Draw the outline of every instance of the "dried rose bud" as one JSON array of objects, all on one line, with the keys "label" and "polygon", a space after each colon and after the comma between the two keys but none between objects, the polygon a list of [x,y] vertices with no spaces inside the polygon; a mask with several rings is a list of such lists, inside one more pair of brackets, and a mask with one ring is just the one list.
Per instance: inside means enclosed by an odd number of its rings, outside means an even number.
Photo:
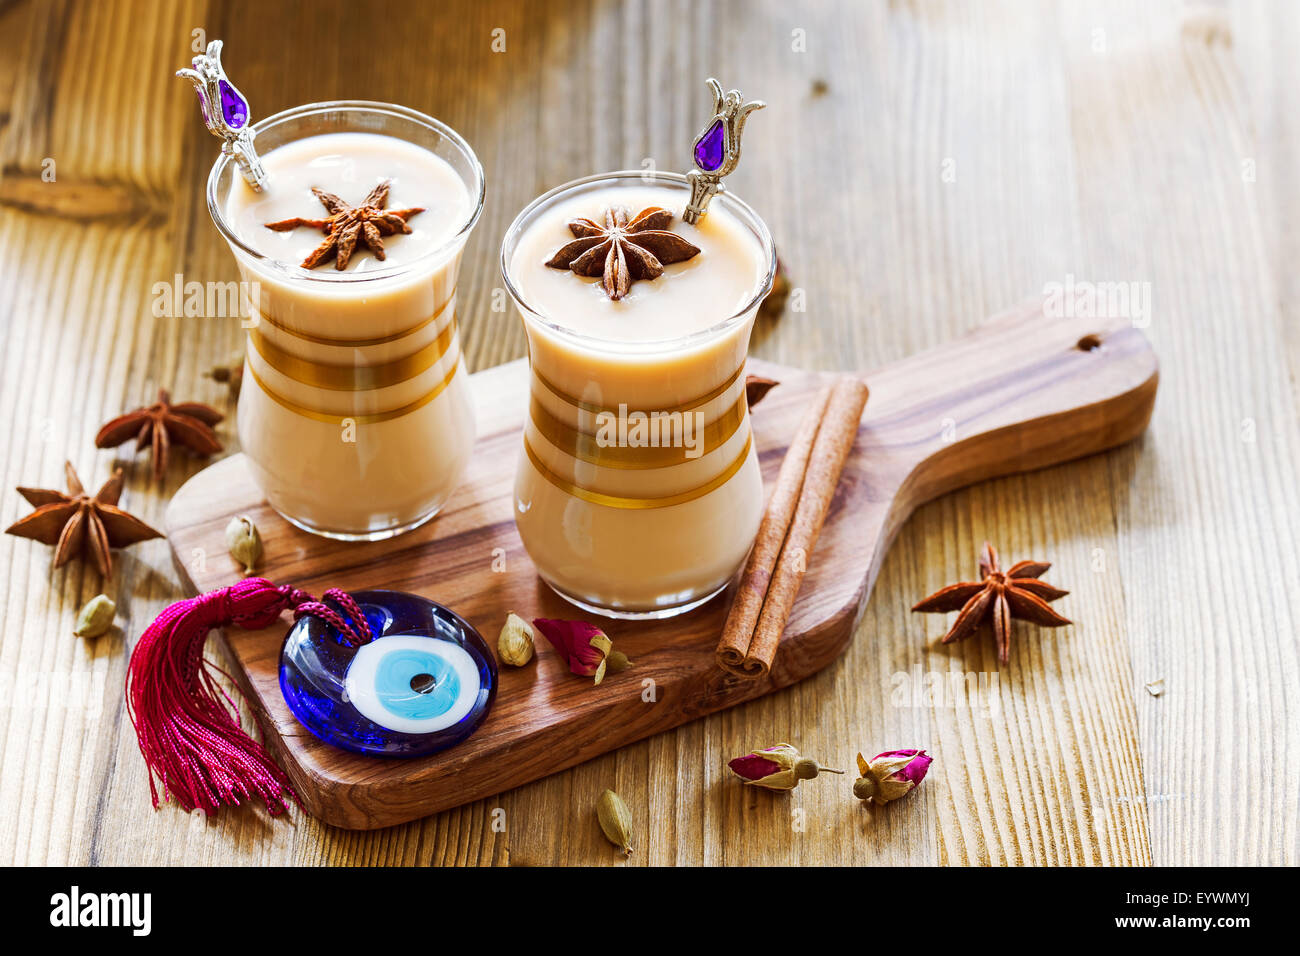
[{"label": "dried rose bud", "polygon": [[793,790],[801,780],[816,778],[822,771],[840,774],[844,771],[823,767],[812,758],[802,757],[794,747],[784,742],[774,747],[754,751],[730,761],[727,766],[747,784],[773,790]]},{"label": "dried rose bud", "polygon": [[582,621],[547,619],[533,619],[533,625],[566,660],[572,673],[582,676],[592,676],[597,686],[605,676],[607,658],[612,648],[612,642],[598,627]]},{"label": "dried rose bud", "polygon": [[857,762],[861,776],[853,785],[854,796],[863,801],[871,800],[880,805],[906,795],[918,786],[924,778],[933,759],[922,750],[906,749],[880,753],[868,762],[859,752]]}]

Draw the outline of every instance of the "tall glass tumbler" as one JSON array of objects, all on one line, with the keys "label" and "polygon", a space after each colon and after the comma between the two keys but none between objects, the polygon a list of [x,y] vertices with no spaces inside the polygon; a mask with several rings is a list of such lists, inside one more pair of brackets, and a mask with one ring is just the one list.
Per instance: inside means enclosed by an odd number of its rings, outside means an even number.
[{"label": "tall glass tumbler", "polygon": [[[762,481],[745,398],[745,362],[754,317],[774,278],[775,254],[768,228],[753,210],[729,193],[715,197],[709,216],[728,218],[752,252],[752,278],[746,278],[741,307],[715,313],[708,303],[689,319],[699,330],[665,339],[631,341],[573,330],[573,322],[522,290],[516,252],[531,230],[561,204],[592,194],[635,197],[635,202],[681,210],[690,192],[684,176],[636,171],[595,176],[569,183],[538,198],[520,213],[504,238],[501,260],[505,280],[523,321],[529,346],[529,405],[515,482],[515,519],[520,536],[542,579],[556,592],[583,609],[615,618],[662,618],[692,610],[722,590],[747,559],[764,508]],[[692,445],[619,441],[616,437],[659,421],[667,430],[682,422],[697,422]],[[707,239],[707,216],[692,238]]]},{"label": "tall glass tumbler", "polygon": [[[436,515],[461,478],[474,442],[475,428],[466,370],[461,357],[455,303],[461,253],[483,207],[484,173],[470,145],[450,127],[414,110],[382,102],[340,101],[306,105],[280,113],[255,124],[257,144],[271,175],[276,147],[335,132],[378,134],[420,147],[442,160],[464,184],[463,215],[442,229],[448,238],[418,257],[398,263],[366,262],[366,269],[305,268],[265,253],[266,245],[233,220],[232,190],[249,190],[229,156],[217,160],[208,179],[207,202],[211,216],[235,256],[252,304],[238,412],[238,432],[254,478],[273,508],[298,527],[327,537],[371,541],[408,531]],[[305,206],[302,215],[325,215]]]}]

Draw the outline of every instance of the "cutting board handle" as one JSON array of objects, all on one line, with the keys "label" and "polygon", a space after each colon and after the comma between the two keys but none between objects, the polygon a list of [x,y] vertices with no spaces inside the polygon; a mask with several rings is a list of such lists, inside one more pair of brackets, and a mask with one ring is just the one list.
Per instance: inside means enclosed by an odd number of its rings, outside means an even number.
[{"label": "cutting board handle", "polygon": [[886,546],[914,508],[944,493],[982,480],[1040,468],[1110,449],[1142,434],[1151,418],[1158,382],[1158,362],[1147,338],[1127,319],[1053,318],[1038,299],[992,318],[963,338],[874,371],[867,381],[871,389],[858,448],[894,486],[873,490],[872,499],[881,505],[869,519],[879,521],[877,540]]}]

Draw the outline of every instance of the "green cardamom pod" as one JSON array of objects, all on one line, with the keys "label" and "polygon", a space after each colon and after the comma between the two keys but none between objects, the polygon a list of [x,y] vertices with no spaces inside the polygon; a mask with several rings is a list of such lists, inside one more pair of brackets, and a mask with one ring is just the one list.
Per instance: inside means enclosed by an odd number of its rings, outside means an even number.
[{"label": "green cardamom pod", "polygon": [[631,830],[631,815],[626,804],[620,796],[612,790],[606,789],[600,795],[597,805],[597,815],[600,826],[605,836],[626,854],[631,854],[633,850],[630,840]]},{"label": "green cardamom pod", "polygon": [[99,594],[93,598],[80,610],[74,630],[76,637],[91,638],[101,636],[111,628],[116,612],[115,602],[104,594]]},{"label": "green cardamom pod", "polygon": [[527,664],[532,658],[534,651],[533,629],[528,623],[511,611],[498,637],[498,656],[501,662],[510,666],[521,667]]},{"label": "green cardamom pod", "polygon": [[244,572],[246,576],[253,573],[263,551],[261,539],[257,528],[249,517],[242,515],[232,517],[225,530],[226,544],[231,555],[244,566]]}]

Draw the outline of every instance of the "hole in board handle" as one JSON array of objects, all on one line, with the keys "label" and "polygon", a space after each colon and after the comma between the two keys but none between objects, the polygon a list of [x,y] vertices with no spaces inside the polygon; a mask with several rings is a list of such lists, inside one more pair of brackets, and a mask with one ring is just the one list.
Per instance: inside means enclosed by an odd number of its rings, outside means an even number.
[{"label": "hole in board handle", "polygon": [[1088,334],[1078,340],[1075,347],[1082,351],[1093,351],[1102,347],[1102,340],[1100,336],[1096,334]]}]

